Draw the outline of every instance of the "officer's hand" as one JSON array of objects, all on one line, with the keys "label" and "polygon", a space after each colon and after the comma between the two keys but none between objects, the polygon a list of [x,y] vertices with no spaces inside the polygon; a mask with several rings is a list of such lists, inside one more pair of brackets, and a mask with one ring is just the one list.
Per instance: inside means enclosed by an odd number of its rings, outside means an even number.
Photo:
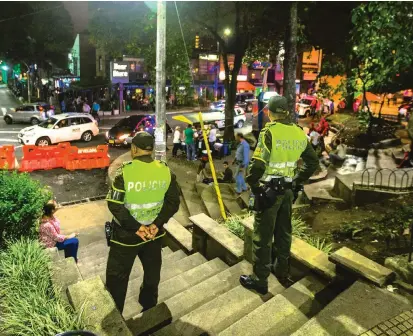
[{"label": "officer's hand", "polygon": [[155,224],[151,224],[149,227],[150,236],[152,236],[149,238],[153,239],[156,235],[158,233],[159,229]]},{"label": "officer's hand", "polygon": [[144,225],[141,225],[138,231],[136,231],[136,233],[142,240],[146,242],[148,237],[149,238],[150,233],[148,227]]}]

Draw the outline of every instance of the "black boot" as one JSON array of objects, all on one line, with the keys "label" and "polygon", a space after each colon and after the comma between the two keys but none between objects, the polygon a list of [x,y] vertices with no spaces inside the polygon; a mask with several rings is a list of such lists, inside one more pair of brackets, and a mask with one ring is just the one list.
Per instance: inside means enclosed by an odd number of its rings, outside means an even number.
[{"label": "black boot", "polygon": [[239,280],[242,286],[248,289],[254,290],[263,295],[267,294],[268,292],[268,285],[258,285],[257,281],[250,276],[248,275],[241,275]]}]

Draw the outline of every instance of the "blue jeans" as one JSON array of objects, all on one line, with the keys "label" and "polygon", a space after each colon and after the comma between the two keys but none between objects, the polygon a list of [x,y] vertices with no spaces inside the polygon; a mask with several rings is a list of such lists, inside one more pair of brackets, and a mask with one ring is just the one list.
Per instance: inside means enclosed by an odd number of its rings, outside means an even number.
[{"label": "blue jeans", "polygon": [[195,160],[195,143],[191,143],[193,144],[186,144],[187,158],[189,161],[194,160]]},{"label": "blue jeans", "polygon": [[65,258],[72,257],[74,258],[77,263],[77,254],[79,242],[80,241],[76,238],[69,238],[71,239],[67,239],[62,242],[58,242],[57,241],[56,246],[58,250],[64,250],[65,254]]},{"label": "blue jeans", "polygon": [[240,192],[245,191],[248,189],[245,182],[244,177],[244,171],[240,172],[241,167],[238,165],[236,168],[235,172],[236,188],[236,192],[238,193],[242,193]]}]

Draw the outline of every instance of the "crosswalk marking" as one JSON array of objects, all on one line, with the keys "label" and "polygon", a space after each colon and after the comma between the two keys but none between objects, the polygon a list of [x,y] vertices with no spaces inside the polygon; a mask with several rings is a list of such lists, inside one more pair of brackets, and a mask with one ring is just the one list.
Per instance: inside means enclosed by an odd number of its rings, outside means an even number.
[{"label": "crosswalk marking", "polygon": [[3,142],[13,142],[17,143],[19,141],[15,139],[1,139],[0,137],[0,141]]},{"label": "crosswalk marking", "polygon": [[18,131],[0,131],[0,134],[17,134],[20,132]]}]

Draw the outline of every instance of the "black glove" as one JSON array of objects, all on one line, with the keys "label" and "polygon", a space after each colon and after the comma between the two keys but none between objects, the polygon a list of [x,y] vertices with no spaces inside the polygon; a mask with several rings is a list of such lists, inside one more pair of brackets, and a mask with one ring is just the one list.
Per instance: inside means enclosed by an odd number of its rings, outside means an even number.
[{"label": "black glove", "polygon": [[299,195],[299,192],[304,190],[303,185],[301,184],[299,184],[294,181],[293,180],[293,184],[292,189],[294,197],[293,202],[294,204],[297,199]]}]

